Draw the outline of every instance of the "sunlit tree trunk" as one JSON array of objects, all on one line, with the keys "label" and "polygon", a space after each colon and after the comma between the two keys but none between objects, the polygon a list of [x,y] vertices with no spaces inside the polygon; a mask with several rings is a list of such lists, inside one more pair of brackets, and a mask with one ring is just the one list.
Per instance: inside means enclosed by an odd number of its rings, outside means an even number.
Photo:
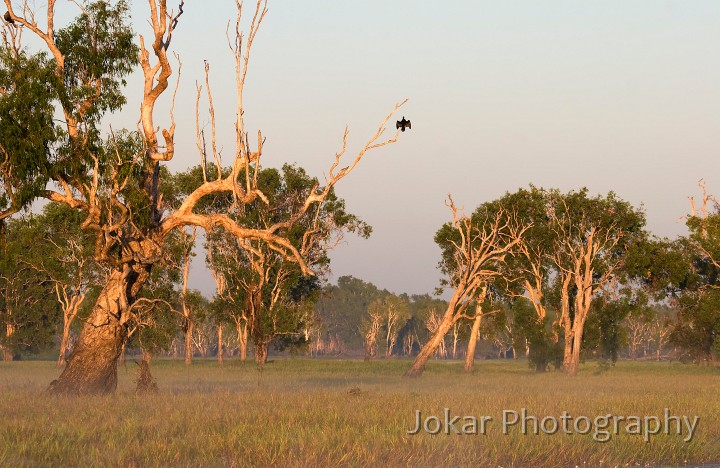
[{"label": "sunlit tree trunk", "polygon": [[474,318],[468,343],[467,352],[465,359],[464,370],[467,372],[471,372],[474,370],[475,354],[476,350],[477,342],[479,338],[479,332],[481,324],[482,319],[482,315],[478,309]]},{"label": "sunlit tree trunk", "polygon": [[572,322],[572,351],[569,364],[564,370],[570,375],[575,375],[579,368],[581,348],[585,322],[588,316],[591,304],[593,291],[593,279],[594,274],[592,266],[592,262],[594,254],[597,248],[594,244],[594,232],[591,230],[583,255],[576,260],[576,264],[575,271],[573,276],[575,285],[575,305],[574,316]]},{"label": "sunlit tree trunk", "polygon": [[465,311],[472,302],[477,303],[480,291],[486,291],[487,285],[498,273],[492,267],[505,261],[505,256],[521,239],[528,226],[520,226],[514,221],[503,221],[504,212],[497,213],[481,222],[460,214],[450,196],[448,205],[453,213],[453,227],[459,238],[457,242],[453,241],[448,248],[454,259],[454,263],[448,272],[454,292],[435,333],[419,354],[405,376],[410,377],[419,377],[424,370],[426,363],[440,345],[449,329],[464,316]]},{"label": "sunlit tree trunk", "polygon": [[424,371],[427,362],[432,356],[438,348],[449,330],[452,326],[454,321],[453,314],[455,306],[454,302],[451,302],[441,320],[435,333],[427,343],[423,347],[410,368],[404,375],[408,377],[419,377]]},{"label": "sunlit tree trunk", "polygon": [[185,344],[185,365],[191,365],[193,356],[193,342],[192,340],[194,328],[194,323],[190,308],[188,304],[187,294],[192,250],[197,233],[197,228],[193,228],[192,233],[189,234],[183,230],[183,237],[186,245],[186,249],[183,253],[182,260],[182,288],[181,292],[183,316],[184,320]]},{"label": "sunlit tree trunk", "polygon": [[138,271],[125,264],[122,271],[113,269],[108,278],[107,283],[101,292],[95,305],[76,342],[72,356],[59,378],[51,383],[49,390],[53,393],[78,394],[91,393],[102,394],[114,392],[117,386],[117,364],[123,345],[127,338],[127,323],[130,298],[135,296],[149,274],[149,267],[145,267]]},{"label": "sunlit tree trunk", "polygon": [[[14,327],[10,320],[12,314],[9,307],[6,312],[8,317],[8,320],[6,324],[6,329],[5,336],[8,340],[14,333]],[[2,347],[3,357],[3,361],[12,361],[14,356],[12,351],[8,346]]]},{"label": "sunlit tree trunk", "polygon": [[70,332],[71,323],[65,320],[63,326],[63,330],[61,338],[60,346],[59,357],[57,364],[60,368],[66,364],[66,357],[67,349],[69,344]]},{"label": "sunlit tree trunk", "polygon": [[453,326],[453,339],[452,358],[453,360],[457,359],[457,347],[459,340],[459,324],[457,321]]},{"label": "sunlit tree trunk", "polygon": [[4,361],[12,361],[13,359],[13,353],[7,348],[3,347],[2,352]]},{"label": "sunlit tree trunk", "polygon": [[570,293],[569,288],[572,277],[567,273],[562,277],[561,288],[561,315],[560,320],[563,328],[564,334],[563,365],[563,369],[567,371],[571,367],[573,339],[573,331],[570,313]]},{"label": "sunlit tree trunk", "polygon": [[185,325],[185,365],[191,365],[194,353],[193,340],[192,338],[194,330],[194,326],[193,322],[188,320]]},{"label": "sunlit tree trunk", "polygon": [[575,375],[578,371],[580,359],[580,355],[584,324],[578,324],[575,328],[572,343],[573,341],[573,346],[571,358],[569,366],[566,368],[566,372],[570,375]]},{"label": "sunlit tree trunk", "polygon": [[247,357],[248,331],[247,322],[241,320],[236,321],[237,328],[237,332],[240,349],[240,358],[241,362],[245,362]]},{"label": "sunlit tree trunk", "polygon": [[377,337],[380,330],[382,318],[378,308],[373,303],[368,308],[368,317],[364,318],[360,328],[364,340],[365,356],[365,360],[367,361],[375,357],[377,345]]},{"label": "sunlit tree trunk", "polygon": [[[76,317],[81,306],[87,294],[88,290],[86,288],[83,292],[73,295],[71,299],[62,302],[65,306],[63,312],[63,330],[61,338],[58,366],[61,367],[66,364],[66,355],[69,344],[71,327],[73,322]],[[56,290],[60,299],[60,288],[56,286]]]},{"label": "sunlit tree trunk", "polygon": [[223,330],[222,325],[218,325],[218,339],[217,356],[219,364],[223,365]]},{"label": "sunlit tree trunk", "polygon": [[465,359],[464,370],[471,373],[474,369],[476,346],[480,336],[480,329],[483,315],[482,310],[482,304],[484,303],[487,293],[487,285],[481,289],[476,306],[476,310],[470,335],[468,341],[468,345]]}]

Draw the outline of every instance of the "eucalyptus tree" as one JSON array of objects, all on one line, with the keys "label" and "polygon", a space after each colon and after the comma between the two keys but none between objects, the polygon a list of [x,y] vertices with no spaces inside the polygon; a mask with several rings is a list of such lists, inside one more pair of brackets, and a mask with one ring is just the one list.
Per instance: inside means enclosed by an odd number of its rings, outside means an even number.
[{"label": "eucalyptus tree", "polygon": [[560,319],[564,334],[563,368],[570,376],[577,373],[580,357],[584,327],[594,299],[600,294],[612,294],[617,285],[627,258],[627,252],[634,243],[645,236],[644,230],[645,220],[644,213],[612,193],[590,197],[586,188],[565,194],[555,191],[549,192],[550,202],[548,212],[551,227],[555,236],[554,249],[551,258],[556,269],[560,300]]},{"label": "eucalyptus tree", "polygon": [[[264,242],[252,240],[239,240],[234,236],[219,231],[208,234],[208,265],[216,279],[219,294],[232,309],[235,322],[244,322],[254,345],[257,364],[262,365],[267,360],[268,346],[275,339],[277,347],[304,338],[303,329],[312,317],[312,310],[319,294],[320,280],[329,269],[329,251],[339,243],[346,232],[356,233],[362,237],[368,237],[371,231],[370,227],[345,209],[345,203],[331,190],[324,201],[293,222],[292,228],[287,233],[287,238],[305,260],[305,264],[315,272],[311,279],[305,276],[297,263],[291,261]],[[319,183],[301,168],[285,164],[281,170],[267,168],[259,171],[257,184],[269,203],[258,200],[248,205],[245,211],[233,215],[239,224],[258,229],[266,229],[275,224],[288,222]]]},{"label": "eucalyptus tree", "polygon": [[[154,265],[166,254],[166,239],[173,232],[193,225],[208,231],[224,229],[241,241],[260,241],[287,260],[296,264],[304,276],[314,274],[302,254],[287,237],[298,221],[325,201],[334,186],[352,171],[367,152],[395,141],[400,132],[383,141],[385,126],[400,104],[382,121],[378,129],[345,168],[339,164],[347,146],[348,130],[328,172],[325,185],[318,184],[284,221],[262,229],[240,225],[231,215],[266,197],[257,185],[264,136],[250,137],[244,122],[243,93],[252,47],[267,11],[266,1],[257,1],[246,35],[239,30],[243,3],[237,3],[238,16],[230,44],[236,65],[237,117],[234,126],[236,141],[229,172],[224,173],[214,143],[212,155],[216,169],[202,153],[203,183],[173,208],[165,202],[161,192],[168,172],[162,170],[175,154],[174,91],[171,95],[169,114],[160,125],[155,105],[179,76],[170,61],[172,39],[181,24],[184,2],[180,0],[177,11],[168,8],[166,0],[148,0],[150,39],[140,35],[136,46],[126,0],[90,2],[81,7],[79,15],[65,28],[55,29],[57,1],[48,0],[43,18],[34,14],[37,5],[25,0],[20,3],[4,0],[10,20],[3,22],[3,44],[0,53],[0,149],[0,218],[4,219],[41,197],[72,207],[83,214],[82,228],[95,234],[94,258],[110,271],[75,346],[72,358],[50,390],[57,393],[109,393],[117,388],[117,358],[126,339],[132,304],[138,299]],[[139,65],[144,82],[141,96],[133,105],[139,105],[139,129],[129,145],[110,134],[109,145],[103,145],[101,118],[108,112],[118,111],[128,101],[121,91],[127,75]],[[235,204],[226,212],[200,213],[195,208],[204,197],[221,193],[232,195]],[[216,126],[207,64],[205,92],[210,103],[211,139],[215,143]],[[23,34],[33,35],[41,46],[32,49],[23,43]],[[56,110],[62,118],[57,126],[53,120]],[[206,177],[216,171],[217,177]]]},{"label": "eucalyptus tree", "polygon": [[469,315],[470,306],[478,304],[478,293],[486,287],[499,274],[498,265],[502,264],[515,246],[520,242],[527,227],[521,224],[513,217],[509,217],[500,212],[493,212],[482,205],[471,216],[463,215],[449,196],[448,206],[452,213],[453,221],[445,224],[436,233],[435,240],[442,250],[442,258],[439,266],[445,276],[442,285],[452,288],[453,292],[446,309],[442,314],[436,330],[430,339],[424,346],[405,375],[409,377],[421,376],[427,362],[444,340],[445,335],[459,319],[474,319],[482,312],[480,307],[475,307],[475,315]]},{"label": "eucalyptus tree", "polygon": [[[694,198],[691,198],[691,212],[687,219],[689,235],[680,241],[681,245],[675,252],[675,256],[665,262],[671,266],[665,269],[668,277],[665,281],[678,289],[676,303],[678,310],[678,319],[670,335],[671,342],[682,350],[685,358],[717,364],[720,360],[720,314],[718,306],[720,302],[720,218],[720,203],[706,191],[705,184],[701,179],[698,185],[703,191],[702,204],[696,207]],[[678,270],[684,271],[685,275],[679,274]],[[686,261],[678,261],[678,256]]]},{"label": "eucalyptus tree", "polygon": [[548,294],[556,277],[554,265],[551,258],[556,249],[557,236],[548,213],[551,192],[531,185],[528,189],[522,188],[513,193],[507,193],[497,200],[487,203],[488,209],[509,214],[527,227],[522,239],[514,248],[514,252],[501,267],[502,273],[495,282],[498,293],[506,297],[509,303],[520,301],[527,302],[534,313],[530,316],[530,310],[520,305],[512,305],[518,330],[528,342],[530,363],[539,371],[545,371],[552,358],[554,348],[559,346],[559,318],[550,305]]}]

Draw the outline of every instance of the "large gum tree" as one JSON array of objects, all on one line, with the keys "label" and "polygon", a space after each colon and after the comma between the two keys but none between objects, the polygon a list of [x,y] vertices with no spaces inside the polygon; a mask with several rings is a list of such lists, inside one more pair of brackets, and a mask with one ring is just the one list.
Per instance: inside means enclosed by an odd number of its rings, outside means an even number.
[{"label": "large gum tree", "polygon": [[556,271],[560,300],[560,321],[564,334],[563,369],[568,375],[575,375],[579,367],[585,323],[592,309],[593,301],[600,295],[615,296],[623,276],[627,254],[632,245],[644,237],[645,214],[611,192],[606,195],[590,196],[587,188],[563,194],[558,191],[547,191],[549,227],[553,230],[554,241],[552,252],[549,256]]},{"label": "large gum tree", "polygon": [[[164,0],[149,0],[151,36],[133,34],[126,0],[80,3],[80,13],[66,28],[55,29],[56,0],[48,0],[43,18],[35,14],[37,5],[4,0],[9,20],[4,21],[0,65],[0,220],[9,217],[40,197],[64,204],[83,213],[82,228],[95,234],[94,259],[109,269],[104,285],[76,343],[73,354],[60,377],[50,385],[51,393],[110,393],[117,388],[117,359],[127,338],[127,324],[131,321],[133,308],[154,266],[165,256],[166,240],[173,232],[195,226],[209,232],[221,228],[238,239],[258,241],[297,266],[304,276],[313,274],[304,257],[286,236],[296,222],[326,200],[335,184],[352,171],[368,151],[396,141],[398,134],[384,140],[385,125],[401,104],[397,104],[351,161],[339,169],[349,133],[344,132],[342,147],[329,168],[324,185],[316,185],[297,208],[282,221],[262,228],[240,225],[232,215],[258,200],[269,203],[256,181],[263,150],[263,134],[249,135],[244,123],[243,91],[253,43],[267,11],[266,1],[257,1],[246,34],[241,31],[242,4],[236,1],[238,17],[229,46],[234,56],[237,94],[236,144],[228,171],[223,171],[215,150],[212,159],[202,157],[203,182],[177,204],[169,205],[162,195],[167,172],[165,165],[174,158],[176,126],[171,108],[163,120],[156,115],[156,102],[165,95],[174,103],[178,74],[170,60],[171,41],[182,20],[184,1],[180,1],[175,12]],[[131,106],[139,111],[138,132],[122,141],[100,126],[102,115],[119,110],[129,99],[122,92],[124,78],[139,64],[144,80],[142,95],[131,99]],[[231,195],[234,201],[226,213],[202,213],[195,209],[203,198],[222,193]],[[33,35],[42,48],[36,50],[23,44],[23,35]],[[215,119],[208,85],[214,151]]]}]

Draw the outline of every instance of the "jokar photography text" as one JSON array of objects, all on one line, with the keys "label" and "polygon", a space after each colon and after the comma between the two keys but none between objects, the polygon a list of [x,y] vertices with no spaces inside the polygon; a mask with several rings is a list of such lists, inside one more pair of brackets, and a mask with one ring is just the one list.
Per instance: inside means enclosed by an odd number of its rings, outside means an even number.
[{"label": "jokar photography text", "polygon": [[421,410],[415,410],[407,434],[484,435],[497,431],[505,436],[514,433],[525,435],[537,435],[574,434],[590,436],[596,442],[606,442],[621,434],[643,437],[646,442],[650,442],[653,437],[662,435],[673,436],[681,436],[686,443],[692,440],[699,423],[700,417],[674,414],[669,408],[664,408],[661,414],[653,415],[626,415],[606,414],[591,416],[570,414],[566,410],[556,415],[541,415],[533,414],[523,407],[518,410],[506,409],[495,415],[456,415],[448,408],[444,408],[441,414],[423,414]]}]

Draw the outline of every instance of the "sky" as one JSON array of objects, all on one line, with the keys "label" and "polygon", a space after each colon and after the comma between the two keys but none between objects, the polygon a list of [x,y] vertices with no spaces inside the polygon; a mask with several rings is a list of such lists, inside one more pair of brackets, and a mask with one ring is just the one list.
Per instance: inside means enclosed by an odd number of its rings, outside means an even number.
[{"label": "sky", "polygon": [[[396,102],[410,99],[396,117],[412,120],[412,129],[400,135],[398,143],[368,154],[354,172],[336,186],[350,210],[375,228],[370,239],[349,238],[332,252],[332,281],[349,274],[395,292],[430,293],[439,285],[439,250],[432,240],[436,230],[451,217],[445,203],[448,193],[468,212],[480,204],[530,184],[566,191],[586,187],[593,193],[614,192],[647,212],[648,227],[655,235],[674,237],[686,232],[681,218],[689,212],[688,195],[699,195],[698,180],[704,177],[709,191],[720,194],[720,52],[720,1],[669,1],[656,0],[546,1],[313,0],[272,0],[253,47],[244,101],[246,126],[251,135],[261,129],[265,138],[263,166],[297,163],[320,178],[340,148],[345,124],[350,130],[349,159],[361,148]],[[170,49],[180,54],[182,69],[176,104],[176,155],[169,168],[180,171],[198,163],[194,119],[195,81],[203,79],[203,59],[211,64],[211,82],[218,121],[218,143],[229,162],[234,150],[235,87],[233,61],[225,35],[227,23],[236,19],[234,1],[187,1]],[[115,127],[136,127],[142,81],[138,73],[128,80],[128,106],[107,120]],[[199,255],[193,267],[190,284],[210,297],[215,286]],[[147,1],[131,1],[136,31],[149,35]],[[156,124],[167,127],[167,98],[156,114]],[[251,13],[252,1],[246,1],[245,25]],[[58,8],[73,9],[70,1],[61,1]]]}]

